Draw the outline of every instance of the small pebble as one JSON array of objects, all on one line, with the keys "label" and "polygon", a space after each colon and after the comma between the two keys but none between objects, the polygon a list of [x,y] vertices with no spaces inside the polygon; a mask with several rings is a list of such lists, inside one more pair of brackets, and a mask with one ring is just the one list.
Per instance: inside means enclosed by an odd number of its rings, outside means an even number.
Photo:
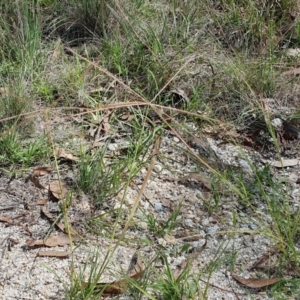
[{"label": "small pebble", "polygon": [[259,227],[255,224],[253,223],[250,223],[249,226],[250,229],[255,230]]},{"label": "small pebble", "polygon": [[185,219],[184,222],[187,227],[193,227],[194,225],[193,221],[190,219]]},{"label": "small pebble", "polygon": [[148,229],[148,223],[143,221],[138,222],[136,223],[137,227],[141,229],[146,230]]},{"label": "small pebble", "polygon": [[158,202],[156,202],[154,206],[154,208],[156,212],[160,212],[164,210],[163,209],[162,203]]},{"label": "small pebble", "polygon": [[154,171],[158,173],[162,171],[162,166],[160,164],[156,164],[153,169],[154,169]]},{"label": "small pebble", "polygon": [[194,248],[198,248],[199,244],[200,244],[199,241],[193,241],[191,244],[192,247]]},{"label": "small pebble", "polygon": [[209,225],[210,222],[208,218],[204,219],[203,219],[201,223],[204,227],[205,226]]},{"label": "small pebble", "polygon": [[118,148],[118,144],[114,143],[115,144],[110,144],[108,145],[108,149],[111,151],[116,151]]},{"label": "small pebble", "polygon": [[214,233],[218,230],[218,226],[211,226],[213,227],[208,227],[206,230],[207,233],[210,234]]}]

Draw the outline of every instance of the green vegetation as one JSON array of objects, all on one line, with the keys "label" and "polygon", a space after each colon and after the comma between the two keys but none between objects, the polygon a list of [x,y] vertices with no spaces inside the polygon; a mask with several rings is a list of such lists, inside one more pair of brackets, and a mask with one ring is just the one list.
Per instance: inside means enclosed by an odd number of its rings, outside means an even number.
[{"label": "green vegetation", "polygon": [[[118,246],[129,243],[138,249],[149,244],[157,256],[147,262],[145,273],[137,282],[127,275],[125,292],[137,299],[207,299],[210,287],[209,279],[219,270],[227,267],[233,272],[242,271],[250,266],[236,265],[239,249],[234,244],[235,238],[247,234],[268,239],[269,250],[277,252],[257,276],[285,278],[279,283],[265,289],[268,297],[276,299],[300,298],[299,208],[291,198],[295,185],[288,184],[287,175],[275,171],[268,165],[264,166],[248,157],[244,149],[255,150],[278,161],[284,154],[283,148],[291,140],[286,132],[278,132],[271,120],[281,117],[297,127],[299,123],[299,86],[297,77],[284,74],[285,71],[296,70],[300,63],[299,55],[290,55],[291,49],[300,50],[300,1],[240,0],[221,1],[145,0],[76,0],[13,0],[1,3],[0,28],[0,170],[6,173],[12,170],[28,170],[38,165],[58,163],[54,148],[63,148],[79,157],[72,167],[76,192],[84,193],[92,200],[97,214],[85,219],[86,230],[98,236],[109,239],[111,244],[103,262],[96,253],[96,259],[87,260],[80,273],[70,272],[71,285],[66,285],[68,299],[98,299],[105,289],[99,290],[97,284]],[[206,174],[212,181],[190,189],[195,193],[204,186],[211,198],[198,200],[206,216],[224,223],[224,230],[208,234],[227,241],[219,244],[205,265],[195,271],[190,260],[177,277],[168,259],[185,255],[189,257],[188,246],[181,251],[173,251],[156,241],[176,234],[184,228],[189,236],[195,234],[182,216],[186,199],[180,199],[176,206],[138,208],[141,201],[148,202],[144,189],[154,178],[165,180],[159,168],[152,172],[157,162],[178,180],[189,172],[181,174],[177,166],[192,163],[197,172]],[[239,147],[239,155],[250,171],[245,173],[241,167],[214,161],[199,148],[191,146],[190,141],[209,133],[213,138]],[[183,156],[186,161],[179,161],[169,152],[162,149],[167,147],[162,140],[166,136],[179,142],[173,150]],[[233,201],[230,223],[222,214],[224,206]],[[65,171],[61,164],[56,164],[56,169],[62,177]],[[88,283],[82,285],[87,269],[89,273]],[[138,231],[139,239],[131,237],[130,232]],[[273,110],[270,100],[274,99],[277,108]],[[251,230],[241,225],[251,223]],[[155,268],[158,261],[162,264],[161,269]]]}]

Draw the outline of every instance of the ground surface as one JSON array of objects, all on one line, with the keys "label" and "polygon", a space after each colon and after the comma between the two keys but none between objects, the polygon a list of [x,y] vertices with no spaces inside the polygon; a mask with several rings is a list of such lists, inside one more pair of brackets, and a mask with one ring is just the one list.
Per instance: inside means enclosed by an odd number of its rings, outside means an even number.
[{"label": "ground surface", "polygon": [[[216,265],[212,272],[202,276],[199,284],[204,288],[208,283],[207,299],[270,299],[265,292],[244,288],[231,278],[230,270],[242,277],[257,277],[259,270],[249,270],[261,258],[270,254],[266,259],[269,264],[276,254],[272,239],[257,233],[260,227],[272,226],[272,222],[257,190],[257,200],[251,204],[256,205],[263,218],[252,216],[250,208],[243,204],[226,186],[220,187],[216,181],[218,193],[213,196],[210,184],[204,182],[210,175],[209,170],[197,169],[194,162],[181,147],[177,137],[166,131],[161,141],[160,154],[155,163],[153,172],[141,199],[133,220],[134,224],[125,235],[125,242],[118,246],[110,259],[105,276],[101,277],[102,282],[114,281],[127,269],[133,255],[137,250],[145,261],[150,261],[155,255],[154,248],[161,248],[167,250],[169,263],[173,269],[179,268],[189,255],[194,255],[192,266],[193,273],[205,269],[214,261]],[[3,299],[64,299],[66,290],[70,283],[70,271],[79,272],[97,251],[99,255],[98,260],[101,264],[114,241],[100,228],[103,235],[94,235],[86,230],[86,223],[93,217],[105,214],[105,211],[122,206],[122,219],[129,215],[131,208],[134,204],[146,174],[146,166],[128,188],[125,195],[121,194],[113,198],[99,209],[93,206],[93,199],[87,195],[74,193],[72,203],[68,209],[69,223],[83,236],[82,240],[70,245],[51,247],[51,250],[64,250],[73,252],[68,258],[37,257],[41,251],[50,250],[47,246],[28,247],[28,240],[43,240],[51,231],[51,235],[62,235],[61,230],[52,226],[53,222],[41,211],[43,207],[56,218],[60,212],[59,200],[52,197],[46,204],[41,200],[49,198],[48,192],[37,188],[28,178],[29,174],[20,174],[10,178],[2,172],[0,181],[1,225],[1,292]],[[216,151],[218,161],[242,170],[246,180],[252,181],[254,175],[249,166],[251,163],[264,167],[261,154],[249,149],[241,155],[240,148],[226,142],[207,136],[206,142]],[[299,175],[299,163],[291,167],[272,169],[272,176],[284,176],[291,179],[289,183],[282,183],[281,188],[291,194],[291,205],[297,207],[299,203],[297,182]],[[72,162],[60,164],[60,179],[68,182],[68,189],[71,189],[77,170],[77,162]],[[151,231],[150,215],[158,230],[160,223],[166,223],[172,212],[178,210],[173,230],[159,237]],[[68,124],[50,123],[51,131],[58,139],[74,139],[74,129]],[[45,186],[52,180],[57,179],[56,171],[40,178],[40,182]],[[113,217],[108,215],[104,223],[113,225]],[[178,252],[185,244],[189,245],[187,252]],[[164,266],[157,261],[156,269],[159,270]],[[231,234],[232,229],[240,234]],[[263,271],[264,261],[259,266]],[[122,229],[117,226],[117,233]],[[54,165],[50,160],[48,166]]]}]

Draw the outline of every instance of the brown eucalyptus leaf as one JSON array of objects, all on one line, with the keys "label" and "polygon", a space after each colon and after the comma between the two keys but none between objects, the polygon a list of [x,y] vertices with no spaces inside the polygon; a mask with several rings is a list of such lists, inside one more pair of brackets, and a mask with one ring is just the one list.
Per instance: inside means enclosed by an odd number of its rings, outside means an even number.
[{"label": "brown eucalyptus leaf", "polygon": [[49,190],[56,199],[62,200],[66,195],[68,191],[66,182],[57,180],[52,180],[54,181],[51,181],[49,186]]},{"label": "brown eucalyptus leaf", "polygon": [[67,251],[60,251],[50,250],[48,251],[42,251],[38,252],[38,256],[41,257],[50,257],[65,258],[69,257],[71,253]]},{"label": "brown eucalyptus leaf", "polygon": [[257,289],[269,286],[274,284],[280,281],[283,278],[253,278],[245,279],[233,274],[231,274],[232,278],[234,279],[241,284],[244,285],[249,288],[257,288]]},{"label": "brown eucalyptus leaf", "polygon": [[52,247],[58,246],[62,246],[69,245],[70,244],[70,240],[68,235],[64,234],[63,235],[59,235],[55,236],[53,235],[48,237],[44,242],[45,246]]},{"label": "brown eucalyptus leaf", "polygon": [[9,218],[4,216],[0,216],[0,220],[1,222],[5,222],[10,224],[14,224],[14,222]]},{"label": "brown eucalyptus leaf", "polygon": [[44,246],[44,242],[45,241],[41,240],[28,239],[27,241],[26,239],[26,244],[28,247],[43,246]]},{"label": "brown eucalyptus leaf", "polygon": [[68,235],[64,234],[65,235],[60,235],[56,236],[52,235],[45,240],[40,239],[38,240],[31,239],[27,240],[26,239],[26,244],[28,247],[43,246],[51,247],[62,246],[70,245],[72,240],[72,242],[74,242],[78,241],[81,239],[77,236],[71,236],[71,241]]}]

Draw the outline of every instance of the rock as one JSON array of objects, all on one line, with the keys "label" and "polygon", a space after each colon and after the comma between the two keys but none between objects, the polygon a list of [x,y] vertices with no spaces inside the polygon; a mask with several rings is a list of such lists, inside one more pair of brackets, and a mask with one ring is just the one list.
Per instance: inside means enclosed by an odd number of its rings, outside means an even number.
[{"label": "rock", "polygon": [[140,229],[147,230],[148,228],[148,223],[144,221],[138,221],[137,223],[136,221],[136,226]]},{"label": "rock", "polygon": [[209,234],[215,233],[219,228],[217,225],[214,226],[206,228],[206,232]]},{"label": "rock", "polygon": [[112,143],[108,145],[108,149],[111,151],[116,151],[118,148],[118,144],[114,143]]},{"label": "rock", "polygon": [[154,169],[155,172],[160,173],[162,170],[162,166],[160,164],[156,164],[153,169]]},{"label": "rock", "polygon": [[193,223],[192,219],[188,219],[190,218],[184,220],[184,224],[188,227],[194,227],[194,221]]},{"label": "rock", "polygon": [[156,212],[160,212],[164,210],[163,209],[162,203],[158,202],[156,202],[154,206],[154,208]]}]

